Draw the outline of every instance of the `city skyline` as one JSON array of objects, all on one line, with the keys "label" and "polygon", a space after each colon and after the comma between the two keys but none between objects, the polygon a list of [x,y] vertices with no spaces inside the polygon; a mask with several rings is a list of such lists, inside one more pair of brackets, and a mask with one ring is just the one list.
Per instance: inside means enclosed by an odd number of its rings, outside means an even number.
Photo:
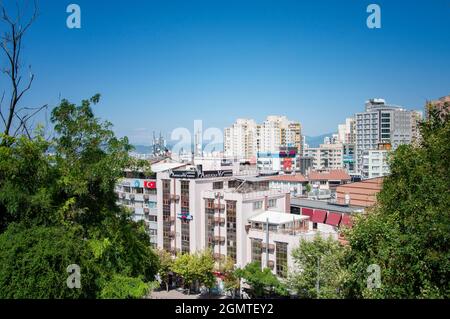
[{"label": "city skyline", "polygon": [[450,23],[446,17],[449,2],[436,0],[431,6],[425,6],[425,2],[380,1],[382,29],[369,29],[366,25],[368,3],[328,1],[319,3],[275,2],[268,1],[224,2],[193,1],[188,4],[178,1],[167,3],[160,1],[119,3],[114,5],[82,0],[77,2],[81,9],[81,29],[69,29],[66,25],[66,3],[40,2],[40,17],[28,35],[24,51],[25,63],[31,65],[36,76],[33,88],[25,101],[55,106],[61,97],[77,102],[98,92],[102,94],[102,103],[95,108],[99,116],[112,122],[117,135],[127,135],[133,144],[149,144],[153,131],[162,131],[166,136],[177,127],[191,128],[195,119],[202,119],[205,127],[225,128],[237,118],[252,118],[261,123],[267,115],[281,114],[301,123],[304,135],[315,136],[330,132],[347,117],[359,111],[367,99],[380,97],[409,109],[423,109],[426,100],[447,95],[450,81],[450,61],[446,58],[450,52]]}]

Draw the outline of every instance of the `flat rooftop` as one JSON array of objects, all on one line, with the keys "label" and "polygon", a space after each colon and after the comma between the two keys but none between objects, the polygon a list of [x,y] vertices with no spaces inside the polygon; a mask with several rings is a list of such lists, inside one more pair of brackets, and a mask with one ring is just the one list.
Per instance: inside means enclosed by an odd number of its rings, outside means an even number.
[{"label": "flat rooftop", "polygon": [[291,206],[304,207],[319,209],[349,214],[357,212],[361,209],[353,207],[352,207],[345,205],[334,204],[332,203],[316,200],[312,200],[295,198],[291,198]]},{"label": "flat rooftop", "polygon": [[251,222],[262,223],[266,223],[268,218],[270,224],[275,224],[277,225],[290,223],[294,221],[299,221],[307,219],[309,219],[309,216],[300,215],[285,213],[286,212],[270,211],[266,211],[264,212],[249,218],[248,221]]}]

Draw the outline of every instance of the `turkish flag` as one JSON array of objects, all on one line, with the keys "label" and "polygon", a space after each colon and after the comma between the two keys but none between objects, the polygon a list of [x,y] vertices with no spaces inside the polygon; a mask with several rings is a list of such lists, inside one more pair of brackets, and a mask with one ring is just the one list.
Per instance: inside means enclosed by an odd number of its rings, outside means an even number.
[{"label": "turkish flag", "polygon": [[144,186],[145,188],[154,189],[156,188],[156,182],[154,181],[144,181]]}]

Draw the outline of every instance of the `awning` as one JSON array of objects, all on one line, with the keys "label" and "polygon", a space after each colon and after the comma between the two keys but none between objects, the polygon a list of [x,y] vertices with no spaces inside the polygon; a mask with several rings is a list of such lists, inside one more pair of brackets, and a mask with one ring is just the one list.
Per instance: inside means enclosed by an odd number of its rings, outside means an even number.
[{"label": "awning", "polygon": [[313,209],[309,208],[306,208],[302,207],[301,210],[301,214],[304,215],[309,216],[311,219],[313,215]]},{"label": "awning", "polygon": [[334,226],[338,226],[341,220],[342,214],[334,212],[329,212],[326,220],[326,224]]},{"label": "awning", "polygon": [[342,215],[341,226],[343,225],[347,227],[352,227],[352,220],[351,216],[347,214],[344,214]]},{"label": "awning", "polygon": [[316,223],[324,223],[327,213],[325,210],[319,210],[315,209],[314,212],[313,216],[311,220]]}]

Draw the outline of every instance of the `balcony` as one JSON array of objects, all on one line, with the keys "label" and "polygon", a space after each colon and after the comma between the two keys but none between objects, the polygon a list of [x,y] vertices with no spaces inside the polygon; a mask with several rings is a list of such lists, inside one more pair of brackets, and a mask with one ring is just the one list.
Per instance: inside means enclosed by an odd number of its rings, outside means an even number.
[{"label": "balcony", "polygon": [[268,262],[268,266],[271,270],[272,268],[273,270],[275,263],[273,260],[269,260]]},{"label": "balcony", "polygon": [[148,194],[144,194],[143,197],[144,201],[148,201],[149,199],[149,195]]},{"label": "balcony", "polygon": [[149,214],[150,211],[149,208],[145,207],[143,208],[144,214]]},{"label": "balcony", "polygon": [[175,234],[176,235],[175,231],[170,231],[169,234],[170,239],[171,238],[175,238]]},{"label": "balcony", "polygon": [[215,217],[214,220],[215,223],[218,224],[224,224],[225,222],[225,218],[219,217]]},{"label": "balcony", "polygon": [[217,210],[224,210],[225,208],[225,204],[214,204],[214,209]]},{"label": "balcony", "polygon": [[173,202],[178,203],[180,199],[180,195],[170,195],[170,201]]},{"label": "balcony", "polygon": [[263,251],[264,250],[268,247],[269,252],[270,251],[274,251],[275,250],[275,246],[276,245],[272,244],[267,245],[266,243],[262,243],[261,248],[262,246]]},{"label": "balcony", "polygon": [[214,236],[214,241],[217,243],[224,243],[225,241],[225,237],[223,236]]}]

